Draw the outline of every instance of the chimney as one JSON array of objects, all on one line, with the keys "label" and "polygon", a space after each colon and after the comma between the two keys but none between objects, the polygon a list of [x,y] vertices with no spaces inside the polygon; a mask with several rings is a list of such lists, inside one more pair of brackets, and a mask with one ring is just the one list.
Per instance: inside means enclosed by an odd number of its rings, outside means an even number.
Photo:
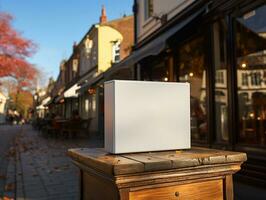
[{"label": "chimney", "polygon": [[75,41],[73,44],[73,52],[74,52],[77,46],[77,43]]},{"label": "chimney", "polygon": [[104,6],[102,6],[101,14],[100,19],[100,24],[108,22],[107,21],[106,10]]}]

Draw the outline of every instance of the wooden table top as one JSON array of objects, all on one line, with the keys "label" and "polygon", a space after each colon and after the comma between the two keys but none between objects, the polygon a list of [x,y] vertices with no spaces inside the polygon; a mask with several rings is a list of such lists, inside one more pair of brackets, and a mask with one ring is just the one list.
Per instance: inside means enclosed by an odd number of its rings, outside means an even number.
[{"label": "wooden table top", "polygon": [[217,164],[236,163],[240,163],[245,162],[247,158],[245,153],[234,152],[203,148],[195,147],[189,150],[167,151],[156,152],[142,153],[122,154],[116,155],[110,154],[104,151],[104,149],[95,148],[91,148],[68,149],[68,155],[75,161],[86,166],[111,175],[123,175],[135,173],[152,172],[152,171],[169,170],[183,168],[200,166]]}]

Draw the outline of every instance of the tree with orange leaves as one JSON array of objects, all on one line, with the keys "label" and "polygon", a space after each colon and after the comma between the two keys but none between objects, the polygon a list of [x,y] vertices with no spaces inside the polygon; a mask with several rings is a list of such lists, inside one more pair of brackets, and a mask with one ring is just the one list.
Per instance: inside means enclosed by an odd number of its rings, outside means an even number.
[{"label": "tree with orange leaves", "polygon": [[23,115],[32,104],[32,96],[31,92],[36,86],[36,81],[38,70],[31,64],[27,60],[28,57],[32,56],[36,49],[36,45],[30,40],[23,38],[21,34],[12,27],[12,16],[6,13],[0,13],[0,84],[7,81],[12,85],[12,91],[8,91],[10,100],[10,108],[17,110]]},{"label": "tree with orange leaves", "polygon": [[13,19],[11,15],[4,13],[0,13],[0,78],[5,77],[9,77],[13,78],[17,81],[17,85],[21,88],[26,87],[31,85],[37,74],[37,69],[25,59],[29,57],[35,52],[36,46],[32,41],[24,38],[14,29],[11,25]]},{"label": "tree with orange leaves", "polygon": [[15,92],[11,92],[9,96],[9,97],[12,101],[9,102],[9,109],[18,111],[22,116],[26,117],[28,113],[27,113],[30,108],[32,108],[33,104],[33,94],[28,91],[21,90],[19,94],[18,94]]}]

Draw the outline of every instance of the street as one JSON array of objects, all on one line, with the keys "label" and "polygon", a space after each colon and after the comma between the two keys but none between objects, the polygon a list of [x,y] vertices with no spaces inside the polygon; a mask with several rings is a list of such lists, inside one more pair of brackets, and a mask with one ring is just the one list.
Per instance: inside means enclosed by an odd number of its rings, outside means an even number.
[{"label": "street", "polygon": [[[41,136],[39,132],[35,130],[29,125],[25,125],[21,126],[0,126],[1,134],[1,169],[2,173],[1,184],[1,192],[0,199],[4,197],[11,199],[23,200],[28,199],[32,200],[37,199],[79,199],[79,171],[77,167],[73,165],[71,160],[66,153],[69,148],[90,147],[94,148],[103,146],[102,140],[95,138],[88,139],[86,136],[81,136],[75,139],[65,139],[45,138]],[[14,153],[9,156],[10,162],[8,163],[6,153],[14,136],[15,136],[15,145],[13,149]]]},{"label": "street", "polygon": [[19,131],[17,131],[21,128],[18,126],[13,126],[4,125],[0,126],[0,197],[3,196],[4,189],[5,185],[7,168],[8,166],[8,162],[7,153],[12,144],[12,142],[14,138]]}]

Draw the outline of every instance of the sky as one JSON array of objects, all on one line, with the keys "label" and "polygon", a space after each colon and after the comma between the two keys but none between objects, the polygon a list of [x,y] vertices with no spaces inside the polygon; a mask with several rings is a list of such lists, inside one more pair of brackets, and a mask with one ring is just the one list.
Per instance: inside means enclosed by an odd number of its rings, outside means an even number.
[{"label": "sky", "polygon": [[37,52],[29,61],[39,67],[44,72],[47,79],[51,76],[53,76],[55,80],[59,71],[59,65],[62,59],[68,58],[72,52],[72,48],[74,41],[79,42],[92,25],[93,24],[98,23],[102,5],[106,6],[106,9],[108,20],[110,20],[122,17],[124,14],[131,15],[132,11],[133,0],[0,0],[0,11],[10,13],[14,18],[13,27],[21,33],[23,37],[30,39],[36,43],[38,47]]}]

